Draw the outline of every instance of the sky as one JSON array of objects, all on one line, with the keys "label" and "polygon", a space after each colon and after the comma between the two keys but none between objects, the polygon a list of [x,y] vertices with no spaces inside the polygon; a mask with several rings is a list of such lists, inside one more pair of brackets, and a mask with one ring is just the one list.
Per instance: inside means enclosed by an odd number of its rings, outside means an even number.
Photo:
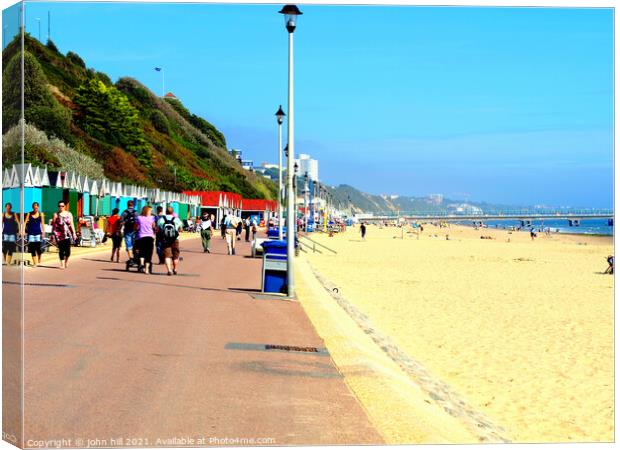
[{"label": "sky", "polygon": [[[594,207],[613,207],[613,13],[612,9],[342,6],[299,5],[303,13],[294,34],[295,62],[295,153],[306,153],[319,160],[319,176],[326,184],[349,184],[366,192],[420,196],[438,192],[447,197],[510,204]],[[277,125],[274,115],[280,103],[287,112],[287,33],[277,5],[248,5],[45,3],[26,3],[26,30],[37,38],[40,17],[42,41],[47,39],[47,14],[51,12],[51,38],[62,52],[73,51],[82,56],[88,66],[107,73],[114,81],[123,76],[134,77],[160,95],[163,76],[153,68],[164,67],[165,90],[173,92],[193,112],[207,119],[225,133],[229,147],[243,150],[243,156],[256,162],[277,162]]]}]

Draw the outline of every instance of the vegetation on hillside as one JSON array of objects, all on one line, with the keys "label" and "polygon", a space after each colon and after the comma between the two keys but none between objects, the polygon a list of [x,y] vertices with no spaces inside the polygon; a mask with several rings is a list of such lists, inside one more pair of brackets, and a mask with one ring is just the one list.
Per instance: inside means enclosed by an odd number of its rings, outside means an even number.
[{"label": "vegetation on hillside", "polygon": [[[26,33],[24,59],[25,69],[25,119],[31,138],[26,147],[25,156],[28,162],[47,165],[52,168],[65,166],[69,160],[77,161],[93,175],[101,168],[104,176],[112,180],[177,191],[185,189],[200,190],[224,190],[238,193],[247,198],[275,198],[278,190],[274,183],[242,168],[226,149],[226,139],[214,125],[187,110],[179,100],[159,98],[138,81],[130,78],[121,78],[114,84],[106,74],[88,68],[80,56],[73,52],[63,55],[50,40],[45,46]],[[21,104],[20,71],[20,42],[17,38],[3,50],[3,134],[13,132],[20,119]],[[11,146],[6,146],[5,164],[20,162],[20,153]]]}]

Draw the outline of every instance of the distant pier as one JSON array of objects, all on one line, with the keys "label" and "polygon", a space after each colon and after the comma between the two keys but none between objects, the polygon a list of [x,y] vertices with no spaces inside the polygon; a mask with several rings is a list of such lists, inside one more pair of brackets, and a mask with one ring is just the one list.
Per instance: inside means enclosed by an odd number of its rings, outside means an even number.
[{"label": "distant pier", "polygon": [[555,219],[565,219],[572,224],[579,224],[581,220],[588,219],[606,219],[609,225],[613,227],[613,220],[614,214],[613,210],[573,210],[569,211],[544,211],[539,212],[521,211],[508,211],[478,214],[416,213],[403,213],[399,215],[384,215],[368,217],[361,219],[368,223],[377,222],[393,221],[401,219],[408,221],[465,221],[469,220],[477,222],[491,220],[517,220],[524,223],[536,220]]}]

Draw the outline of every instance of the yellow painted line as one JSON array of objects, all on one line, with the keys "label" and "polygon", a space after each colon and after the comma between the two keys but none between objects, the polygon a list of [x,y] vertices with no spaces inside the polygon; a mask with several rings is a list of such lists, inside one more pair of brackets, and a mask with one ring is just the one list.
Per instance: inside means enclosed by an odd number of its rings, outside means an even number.
[{"label": "yellow painted line", "polygon": [[332,358],[351,390],[367,413],[370,421],[388,444],[439,443],[479,443],[480,439],[470,432],[463,422],[449,414],[437,404],[379,347],[331,297],[316,278],[305,258],[299,256],[296,270],[297,286],[297,297],[329,351]]}]

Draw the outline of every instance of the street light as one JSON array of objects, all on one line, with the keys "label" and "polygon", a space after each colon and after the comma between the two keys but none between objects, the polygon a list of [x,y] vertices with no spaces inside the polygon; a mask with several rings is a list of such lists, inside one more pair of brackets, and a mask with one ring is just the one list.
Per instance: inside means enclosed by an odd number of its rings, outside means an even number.
[{"label": "street light", "polygon": [[308,224],[309,220],[308,218],[309,206],[309,202],[308,198],[309,194],[308,176],[308,172],[305,172],[304,179],[304,211],[305,231],[307,234],[308,230]]},{"label": "street light", "polygon": [[282,198],[282,125],[284,118],[286,115],[282,109],[281,104],[278,110],[275,115],[277,119],[278,127],[278,159],[279,163],[278,182],[278,216],[279,240],[283,240],[283,221]]},{"label": "street light", "polygon": [[289,34],[288,45],[288,108],[289,113],[288,124],[288,144],[289,148],[287,166],[287,186],[289,194],[287,201],[287,259],[288,263],[287,278],[287,289],[289,297],[293,297],[295,293],[294,264],[295,244],[295,202],[296,194],[293,190],[293,179],[294,175],[293,171],[294,151],[294,83],[293,60],[293,34],[296,28],[298,17],[303,13],[294,5],[286,5],[278,12],[284,15],[285,19],[285,26]]},{"label": "street light", "polygon": [[41,20],[40,18],[36,18],[36,19],[38,23],[38,39],[41,43]]}]

